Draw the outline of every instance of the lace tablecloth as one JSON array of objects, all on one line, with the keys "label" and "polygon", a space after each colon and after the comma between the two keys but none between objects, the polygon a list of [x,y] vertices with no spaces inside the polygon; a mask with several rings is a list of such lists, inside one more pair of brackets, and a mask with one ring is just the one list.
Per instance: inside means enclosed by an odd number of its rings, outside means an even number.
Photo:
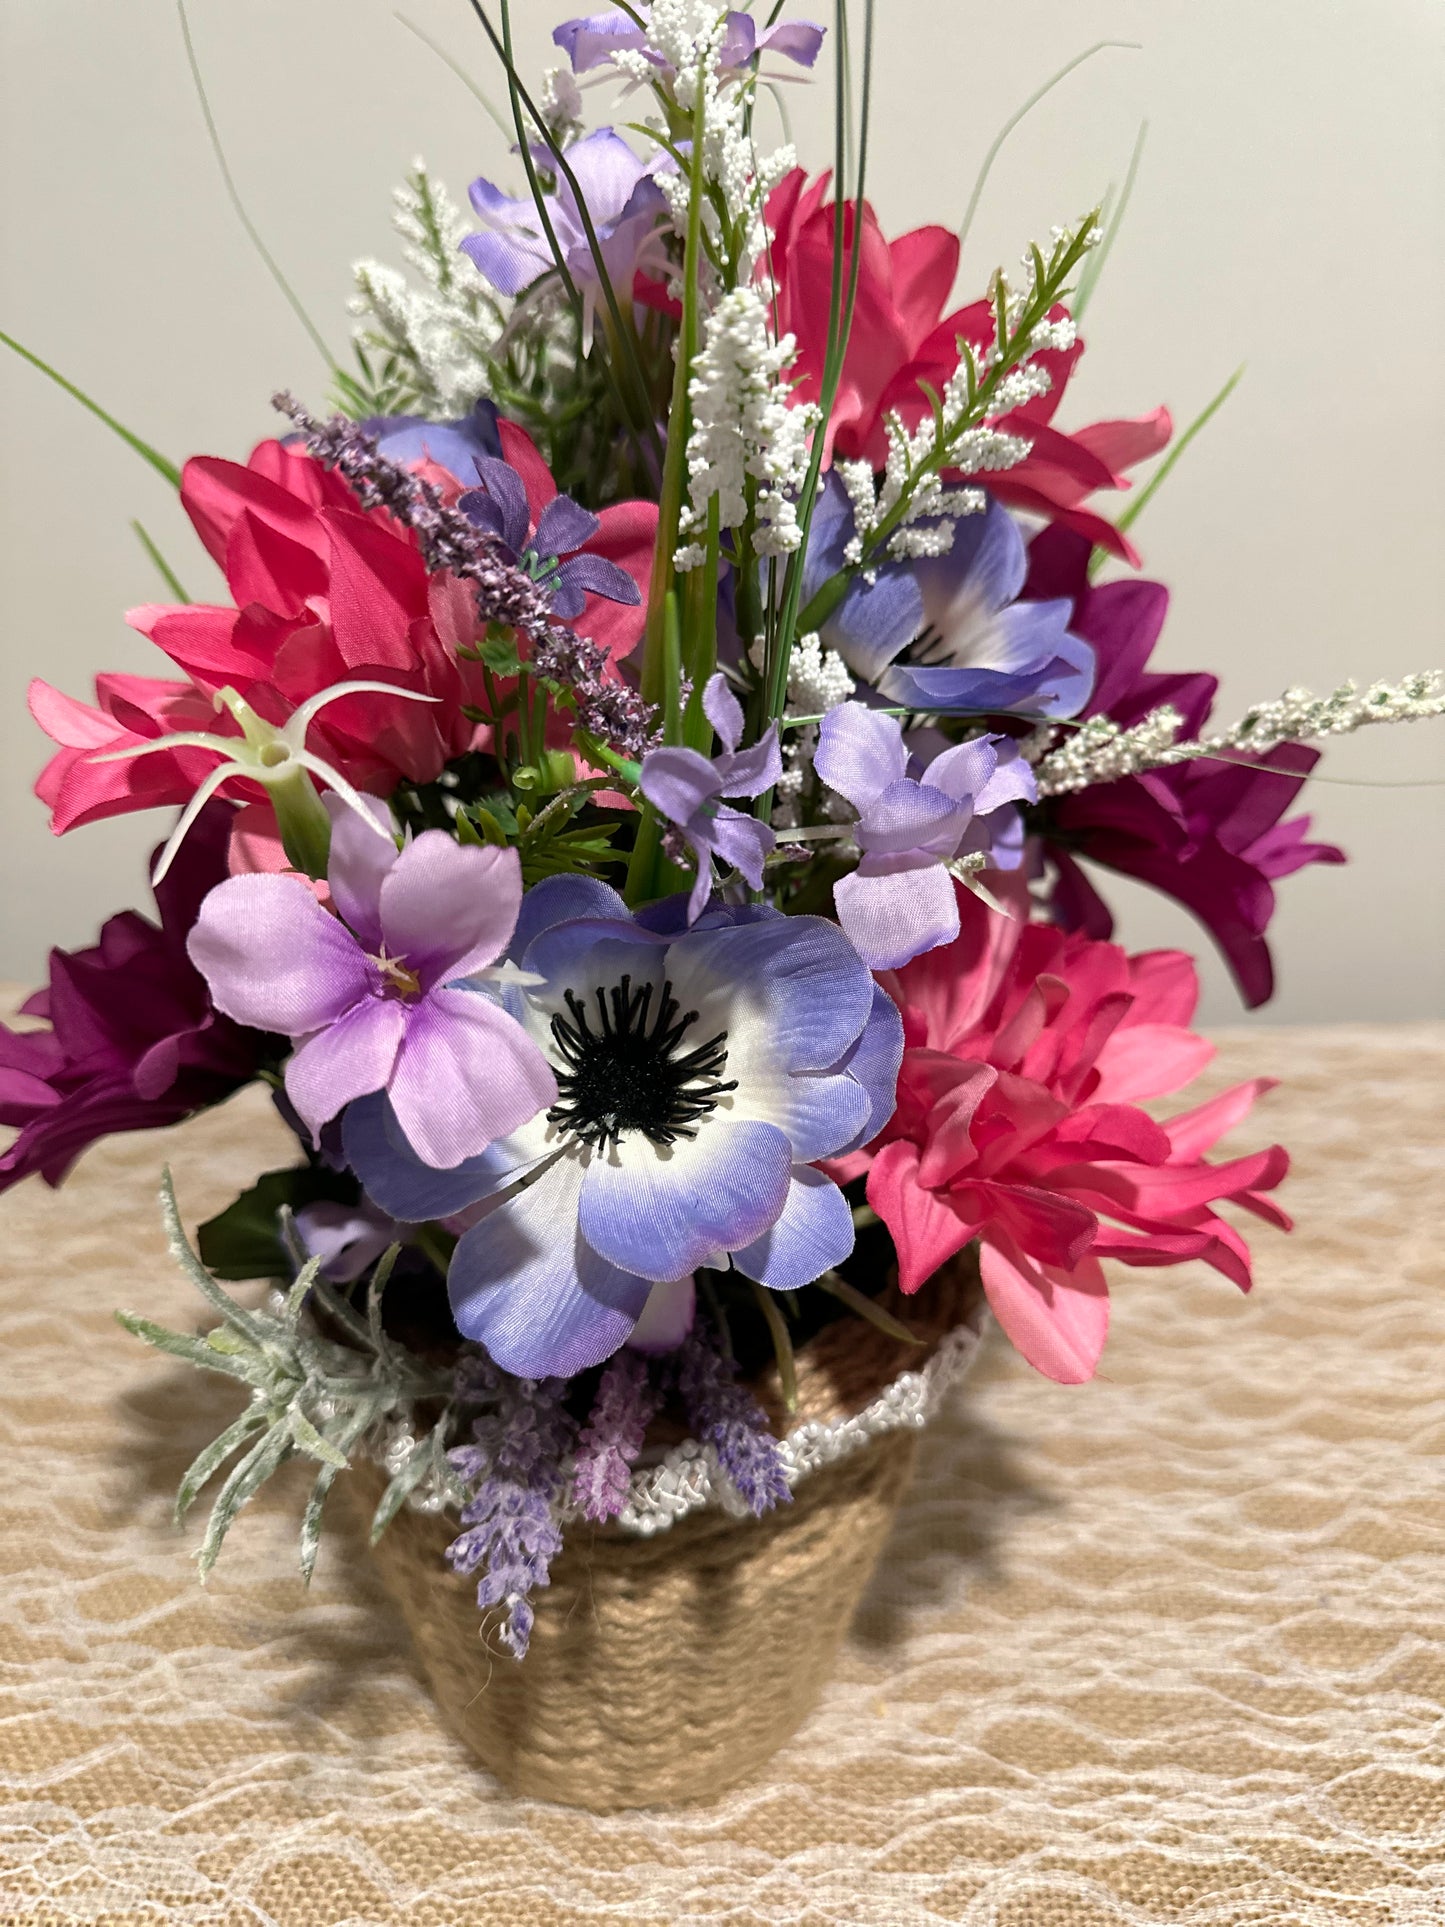
[{"label": "lace tablecloth", "polygon": [[206,1592],[167,1516],[180,1469],[215,1428],[221,1387],[158,1361],[110,1322],[115,1305],[186,1322],[198,1309],[165,1258],[154,1201],[157,1168],[169,1159],[189,1218],[206,1215],[287,1146],[264,1103],[246,1098],[174,1132],[101,1146],[59,1196],[26,1186],[0,1204],[0,1922],[253,1927],[491,1927],[491,1923],[789,1923],[789,1927],[1095,1927],[1175,1922],[1193,1927],[1438,1927],[1445,1919],[1445,1403],[1444,1026],[1234,1032],[1209,1083],[1266,1072],[1287,1080],[1239,1139],[1283,1138],[1297,1154],[1287,1198],[1303,1227],[1291,1240],[1261,1228],[1253,1299],[1203,1271],[1118,1273],[1106,1376],[1081,1390],[1041,1382],[992,1334],[983,1361],[928,1439],[920,1477],[824,1705],[765,1780],[706,1809],[603,1818],[505,1799],[441,1728],[361,1547],[342,1537],[325,1547],[309,1599],[292,1574],[297,1485],[263,1499],[238,1525]]}]

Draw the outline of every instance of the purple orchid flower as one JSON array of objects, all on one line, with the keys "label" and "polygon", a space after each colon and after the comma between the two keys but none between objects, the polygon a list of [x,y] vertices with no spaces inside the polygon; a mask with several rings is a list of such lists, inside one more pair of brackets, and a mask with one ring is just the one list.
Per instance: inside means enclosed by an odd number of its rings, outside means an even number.
[{"label": "purple orchid flower", "polygon": [[619,565],[602,556],[582,552],[601,529],[600,519],[564,495],[555,495],[542,510],[533,533],[526,487],[518,470],[499,458],[478,454],[472,463],[482,485],[463,494],[457,504],[472,522],[500,538],[515,559],[551,597],[552,613],[564,621],[573,621],[584,612],[589,592],[626,606],[639,606],[642,597],[635,581]]},{"label": "purple orchid flower", "polygon": [[0,1153],[0,1192],[34,1173],[55,1187],[86,1148],[106,1135],[165,1127],[222,1100],[254,1077],[269,1043],[219,1015],[185,949],[186,936],[208,891],[226,876],[234,806],[219,800],[205,806],[166,877],[155,889],[160,925],[131,910],[109,918],[92,948],[50,952],[49,983],[21,1006],[25,1016],[48,1020],[50,1027],[14,1032],[0,1024],[0,1125],[18,1128],[18,1134]]},{"label": "purple orchid flower", "polygon": [[930,763],[921,782],[907,776],[909,754],[898,719],[849,701],[830,712],[821,725],[814,767],[821,779],[860,812],[855,834],[862,855],[857,870],[834,885],[834,900],[840,924],[860,956],[874,971],[898,968],[925,951],[954,940],[959,934],[958,906],[949,861],[984,852],[994,868],[1017,868],[1022,856],[1023,825],[1016,804],[1036,797],[1033,774],[1012,739],[987,734],[946,750]]},{"label": "purple orchid flower", "polygon": [[[1020,602],[1027,571],[1027,553],[1016,523],[1001,505],[991,499],[985,512],[956,520],[952,549],[944,556],[883,564],[871,581],[858,577],[819,631],[824,644],[840,654],[852,674],[878,691],[886,701],[922,712],[1074,716],[1088,700],[1094,677],[1094,654],[1088,644],[1069,632],[1071,605],[1066,599]],[[816,512],[804,567],[803,596],[808,600],[842,570],[855,527],[852,509],[840,480],[830,473]]]},{"label": "purple orchid flower", "polygon": [[[1051,908],[1058,923],[1105,940],[1113,933],[1113,917],[1078,860],[1082,858],[1151,885],[1190,909],[1218,945],[1249,1008],[1259,1006],[1274,993],[1273,966],[1265,934],[1275,907],[1273,883],[1311,863],[1341,863],[1348,859],[1336,846],[1309,841],[1310,816],[1282,819],[1320,757],[1317,749],[1284,743],[1250,764],[1201,759],[1092,787],[1045,804],[1039,844],[1056,873]],[[1168,590],[1160,583],[1130,579],[1094,586],[1088,581],[1089,540],[1057,525],[1037,536],[1030,548],[1029,594],[1070,598],[1073,628],[1097,653],[1100,678],[1085,715],[1105,714],[1126,728],[1166,702],[1181,712],[1187,737],[1203,734],[1218,685],[1206,672],[1158,672],[1146,667],[1168,611]]]},{"label": "purple orchid flower", "polygon": [[711,891],[713,858],[734,866],[754,890],[762,887],[763,863],[776,841],[769,826],[720,802],[723,796],[756,797],[777,784],[782,772],[776,723],[750,750],[737,750],[744,724],[743,710],[721,674],[711,676],[703,692],[703,711],[723,745],[723,753],[711,760],[695,750],[669,746],[649,752],[642,761],[640,787],[650,803],[679,828],[697,858],[697,875],[688,903],[687,923],[695,922],[705,907]]},{"label": "purple orchid flower", "polygon": [[[663,72],[672,71],[648,42],[646,26],[647,11],[639,8],[643,23],[619,8],[569,20],[554,30],[553,42],[567,54],[575,74],[591,71],[608,64],[616,52],[639,51]],[[803,21],[779,23],[760,32],[752,15],[734,9],[727,14],[720,66],[726,77],[739,77],[765,52],[782,56],[809,70],[815,65],[824,37],[823,27]]]},{"label": "purple orchid flower", "polygon": [[[601,266],[594,257],[572,185],[564,176],[545,198],[557,244],[584,302],[583,349],[590,352],[593,322],[602,291],[602,269],[623,301],[629,300],[639,271],[661,279],[669,272],[665,232],[658,226],[667,204],[652,174],[655,163],[644,163],[612,128],[601,128],[573,144],[565,153],[598,235]],[[511,198],[483,177],[472,182],[468,195],[485,231],[465,237],[460,246],[487,280],[504,295],[516,297],[557,266],[533,198]],[[550,156],[540,153],[540,164],[549,166]]]},{"label": "purple orchid flower", "polygon": [[286,1095],[313,1136],[353,1098],[386,1089],[412,1143],[437,1167],[455,1166],[516,1129],[556,1098],[557,1086],[541,1050],[495,1002],[453,985],[490,967],[511,938],[523,894],[516,850],[459,845],[443,831],[426,831],[400,851],[351,813],[335,811],[328,878],[336,915],[324,910],[308,886],[292,876],[234,876],[207,895],[186,947],[219,1009],[243,1025],[289,1035],[295,1047],[285,1069]]},{"label": "purple orchid flower", "polygon": [[892,1112],[903,1039],[899,1015],[835,924],[813,916],[783,916],[766,908],[715,909],[677,936],[650,925],[676,923],[674,904],[636,920],[616,892],[596,879],[559,875],[527,892],[511,949],[524,975],[480,990],[478,1002],[498,1001],[528,1030],[555,1069],[559,1098],[547,1113],[450,1172],[426,1164],[387,1097],[366,1097],[348,1108],[343,1135],[349,1161],[375,1204],[409,1222],[486,1207],[455,1247],[447,1285],[460,1332],[482,1343],[499,1366],[522,1377],[567,1376],[601,1362],[629,1340],[651,1300],[690,1294],[696,1269],[733,1267],[772,1290],[800,1287],[842,1261],[853,1247],[852,1214],[839,1188],[814,1165],[872,1140]]}]

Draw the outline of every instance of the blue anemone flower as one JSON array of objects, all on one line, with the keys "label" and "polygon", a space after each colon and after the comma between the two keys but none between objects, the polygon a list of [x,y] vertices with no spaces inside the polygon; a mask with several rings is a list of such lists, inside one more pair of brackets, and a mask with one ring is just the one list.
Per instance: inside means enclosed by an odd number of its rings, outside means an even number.
[{"label": "blue anemone flower", "polygon": [[[824,645],[840,654],[852,674],[875,689],[887,702],[930,713],[1018,714],[1071,718],[1085,705],[1092,690],[1096,661],[1090,645],[1068,632],[1072,605],[1067,599],[1019,602],[1027,571],[1027,552],[1016,522],[996,500],[990,499],[984,512],[956,519],[952,549],[944,556],[884,563],[870,581],[860,576],[819,630]],[[808,600],[844,567],[844,552],[856,529],[852,509],[839,478],[830,473],[815,514],[803,576],[803,596]]]},{"label": "blue anemone flower", "polygon": [[428,1167],[408,1144],[384,1095],[352,1103],[344,1120],[345,1154],[375,1204],[406,1223],[475,1213],[450,1262],[449,1289],[455,1322],[505,1369],[524,1377],[567,1376],[604,1360],[632,1336],[646,1309],[646,1336],[681,1336],[690,1320],[694,1271],[731,1266],[770,1289],[800,1288],[842,1261],[853,1248],[852,1212],[838,1187],[814,1166],[870,1142],[892,1113],[903,1042],[900,1016],[838,927],[819,917],[782,915],[766,907],[714,908],[686,930],[680,898],[635,918],[614,890],[592,878],[548,878],[526,895],[512,949],[521,977],[477,990],[503,1001],[546,1053],[558,1079],[558,1102],[520,1130],[449,1171]]}]

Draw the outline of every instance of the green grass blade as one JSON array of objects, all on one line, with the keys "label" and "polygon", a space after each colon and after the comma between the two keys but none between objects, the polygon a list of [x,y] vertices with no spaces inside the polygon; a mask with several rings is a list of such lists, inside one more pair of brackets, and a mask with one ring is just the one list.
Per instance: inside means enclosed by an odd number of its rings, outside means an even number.
[{"label": "green grass blade", "polygon": [[1108,49],[1140,51],[1141,43],[1102,39],[1076,55],[1030,95],[1004,124],[988,149],[973,188],[959,232],[960,250],[965,244],[994,163],[1009,137],[1035,107],[1067,77],[1097,54]]},{"label": "green grass blade", "polygon": [[131,526],[147,555],[177,603],[190,604],[191,599],[145,527],[137,519],[132,519]]},{"label": "green grass blade", "polygon": [[[1123,533],[1130,528],[1160,489],[1191,443],[1230,397],[1245,373],[1245,365],[1241,363],[1218,392],[1175,441],[1158,468],[1116,521],[1115,526]],[[1091,578],[1097,574],[1107,556],[1107,551],[1096,547],[1090,560],[1089,573]]]},{"label": "green grass blade", "polygon": [[1146,120],[1141,123],[1120,194],[1111,212],[1102,241],[1088,257],[1071,308],[1075,322],[1081,321],[1092,298],[1123,221],[1133,193],[1150,123]]},{"label": "green grass blade", "polygon": [[33,352],[7,333],[0,331],[0,342],[40,371],[59,387],[92,413],[147,462],[175,488],[180,489],[181,471],[168,459],[101,407],[94,399]]}]

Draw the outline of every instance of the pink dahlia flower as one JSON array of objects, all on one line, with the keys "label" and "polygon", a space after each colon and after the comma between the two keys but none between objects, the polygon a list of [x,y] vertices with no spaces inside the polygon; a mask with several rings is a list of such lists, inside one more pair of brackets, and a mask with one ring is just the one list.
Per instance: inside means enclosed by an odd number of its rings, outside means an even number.
[{"label": "pink dahlia flower", "polygon": [[868,1171],[867,1200],[893,1234],[902,1290],[913,1293],[947,1260],[978,1238],[984,1291],[1002,1328],[1032,1365],[1058,1382],[1085,1382],[1094,1372],[1108,1332],[1108,1290],[1100,1259],[1154,1267],[1201,1258],[1246,1291],[1251,1285],[1250,1249],[1213,1206],[1228,1200],[1287,1230],[1290,1221],[1264,1193],[1281,1183],[1289,1165],[1281,1146],[1213,1165],[1204,1155],[1271,1084],[1257,1078],[1161,1123],[1139,1106],[1188,1082],[1212,1056],[1214,1047],[1188,1029],[1198,994],[1194,963],[1182,952],[1157,952],[1131,957],[1120,947],[999,914],[959,889],[960,937],[880,979],[903,1013],[905,1044],[895,1115],[869,1149],[831,1168],[841,1178]]},{"label": "pink dahlia flower", "polygon": [[[261,442],[246,464],[196,457],[183,470],[182,501],[204,545],[226,574],[234,605],[147,606],[131,611],[128,620],[168,655],[187,680],[103,675],[94,707],[37,681],[31,686],[31,712],[59,748],[35,785],[57,832],[139,808],[186,803],[216,759],[192,748],[160,751],[124,761],[95,761],[182,730],[239,735],[239,725],[212,698],[231,687],[267,722],[279,727],[307,700],[339,682],[380,681],[436,700],[424,704],[375,692],[346,696],[315,717],[306,746],[360,790],[387,796],[403,781],[432,782],[449,762],[489,741],[489,727],[468,718],[487,702],[480,665],[458,659],[458,647],[476,643],[480,627],[470,590],[450,575],[429,575],[412,533],[381,510],[363,512],[345,483],[292,444]],[[656,520],[656,506],[631,502],[603,511],[588,552],[615,564],[645,591]],[[572,626],[602,645],[614,663],[634,647],[646,612],[590,595]],[[525,482],[534,518],[557,496],[555,482],[522,431],[508,425],[501,443]],[[225,794],[254,804],[237,828],[256,847],[272,835],[272,815],[261,787],[238,778],[227,782]],[[237,870],[271,865],[243,845],[231,853]]]}]

